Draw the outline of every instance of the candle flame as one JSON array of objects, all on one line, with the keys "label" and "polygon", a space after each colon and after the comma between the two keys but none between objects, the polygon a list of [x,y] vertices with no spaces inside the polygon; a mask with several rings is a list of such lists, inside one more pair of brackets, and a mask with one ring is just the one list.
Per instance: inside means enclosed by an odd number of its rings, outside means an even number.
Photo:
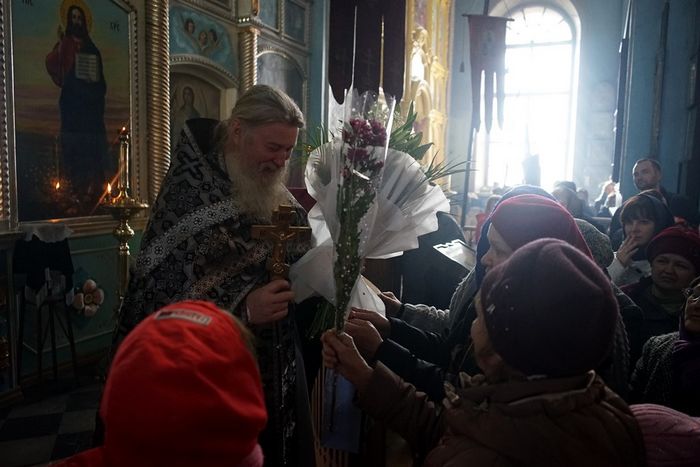
[{"label": "candle flame", "polygon": [[55,185],[55,189],[58,190],[60,189],[60,181],[56,181]]},{"label": "candle flame", "polygon": [[107,194],[111,194],[112,188],[110,183],[107,183]]}]

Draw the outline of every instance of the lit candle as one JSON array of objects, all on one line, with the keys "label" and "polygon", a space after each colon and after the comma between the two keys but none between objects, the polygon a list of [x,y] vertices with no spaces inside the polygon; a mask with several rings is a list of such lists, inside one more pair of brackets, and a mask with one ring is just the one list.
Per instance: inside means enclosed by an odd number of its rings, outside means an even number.
[{"label": "lit candle", "polygon": [[55,169],[56,171],[56,179],[60,181],[60,172],[59,151],[59,138],[60,137],[56,136],[54,142],[53,152]]},{"label": "lit candle", "polygon": [[112,190],[111,183],[108,182],[107,185],[107,194],[110,198],[112,195]]},{"label": "lit candle", "polygon": [[120,146],[119,171],[119,175],[117,189],[120,197],[123,194],[128,196],[129,188],[129,159],[128,155],[129,149],[129,133],[126,127],[122,127],[119,134]]},{"label": "lit candle", "polygon": [[60,181],[56,181],[55,185],[55,189],[58,190],[60,189]]}]

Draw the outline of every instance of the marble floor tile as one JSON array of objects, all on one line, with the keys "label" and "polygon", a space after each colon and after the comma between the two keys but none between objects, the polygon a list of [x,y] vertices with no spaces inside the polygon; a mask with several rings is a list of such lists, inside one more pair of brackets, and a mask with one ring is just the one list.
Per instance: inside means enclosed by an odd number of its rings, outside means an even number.
[{"label": "marble floor tile", "polygon": [[46,463],[51,457],[57,435],[52,433],[51,435],[37,437],[30,440],[24,439],[0,442],[0,457],[3,467],[18,467]]},{"label": "marble floor tile", "polygon": [[5,441],[39,437],[57,433],[63,414],[51,414],[20,418],[8,418],[0,429],[0,441]]}]

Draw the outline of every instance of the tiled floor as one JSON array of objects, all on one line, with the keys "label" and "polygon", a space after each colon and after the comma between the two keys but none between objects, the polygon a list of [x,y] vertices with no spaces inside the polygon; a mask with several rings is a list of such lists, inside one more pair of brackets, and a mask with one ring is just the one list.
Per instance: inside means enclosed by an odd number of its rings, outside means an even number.
[{"label": "tiled floor", "polygon": [[34,402],[30,400],[13,407],[0,410],[0,458],[2,467],[13,467],[39,465],[44,465],[53,460],[60,459],[89,448],[94,430],[96,410],[98,406],[101,390],[98,382],[80,388],[66,391],[51,391],[55,394]]}]

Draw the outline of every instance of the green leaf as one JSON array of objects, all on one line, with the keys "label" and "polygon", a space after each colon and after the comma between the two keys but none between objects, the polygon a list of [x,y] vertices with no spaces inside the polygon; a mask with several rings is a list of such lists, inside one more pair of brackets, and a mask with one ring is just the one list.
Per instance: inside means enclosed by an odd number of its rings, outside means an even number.
[{"label": "green leaf", "polygon": [[411,101],[406,117],[402,119],[398,109],[394,119],[395,123],[390,136],[389,145],[390,148],[409,154],[416,160],[420,161],[428,150],[432,145],[432,143],[421,145],[423,135],[422,132],[414,133],[413,126],[417,118],[417,114],[414,109],[414,103]]}]

